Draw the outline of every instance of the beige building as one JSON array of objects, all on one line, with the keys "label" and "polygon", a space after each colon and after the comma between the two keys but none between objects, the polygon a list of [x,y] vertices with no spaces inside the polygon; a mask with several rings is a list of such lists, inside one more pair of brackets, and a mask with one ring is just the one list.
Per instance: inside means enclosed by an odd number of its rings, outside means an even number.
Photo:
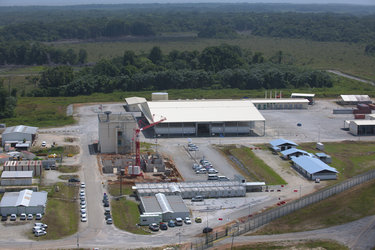
[{"label": "beige building", "polygon": [[131,153],[132,149],[134,133],[134,129],[136,128],[136,123],[132,114],[128,113],[123,113],[113,114],[107,111],[108,112],[98,114],[99,150],[101,153],[105,153],[124,154]]}]

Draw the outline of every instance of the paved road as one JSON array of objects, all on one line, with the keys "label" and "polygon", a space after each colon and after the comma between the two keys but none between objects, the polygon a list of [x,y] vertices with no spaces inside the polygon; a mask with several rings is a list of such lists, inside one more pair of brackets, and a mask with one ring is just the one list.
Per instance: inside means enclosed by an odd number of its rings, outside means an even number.
[{"label": "paved road", "polygon": [[326,71],[343,77],[347,77],[346,78],[358,81],[365,83],[368,83],[374,86],[375,86],[375,83],[371,81],[363,79],[353,76],[346,74],[336,70],[328,70]]}]

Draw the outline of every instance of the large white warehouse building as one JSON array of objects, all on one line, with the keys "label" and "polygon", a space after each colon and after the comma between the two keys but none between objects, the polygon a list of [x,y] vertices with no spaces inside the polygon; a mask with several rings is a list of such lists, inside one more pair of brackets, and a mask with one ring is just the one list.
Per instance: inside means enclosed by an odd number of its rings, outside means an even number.
[{"label": "large white warehouse building", "polygon": [[264,136],[265,132],[265,119],[250,100],[188,100],[158,101],[148,102],[143,98],[133,97],[125,99],[127,111],[137,111],[142,112],[143,116],[151,123],[159,121],[166,117],[166,120],[161,123],[157,124],[154,128],[157,136],[227,136]]}]

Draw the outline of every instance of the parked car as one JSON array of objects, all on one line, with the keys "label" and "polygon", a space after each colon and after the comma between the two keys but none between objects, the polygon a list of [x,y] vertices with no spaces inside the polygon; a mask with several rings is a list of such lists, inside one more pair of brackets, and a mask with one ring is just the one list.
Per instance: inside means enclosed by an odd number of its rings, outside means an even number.
[{"label": "parked car", "polygon": [[87,214],[85,213],[81,213],[81,218],[86,218],[87,216]]},{"label": "parked car", "polygon": [[47,232],[42,230],[39,230],[37,231],[33,234],[37,237],[42,236],[47,234]]},{"label": "parked car", "polygon": [[205,227],[203,230],[203,233],[209,233],[213,231],[213,229],[209,227]]},{"label": "parked car", "polygon": [[82,209],[80,210],[81,214],[86,214],[86,209]]},{"label": "parked car", "polygon": [[191,224],[192,223],[190,217],[186,217],[185,220],[185,224]]},{"label": "parked car", "polygon": [[201,223],[202,221],[201,217],[196,217],[195,220],[196,223]]},{"label": "parked car", "polygon": [[171,227],[175,227],[175,223],[174,220],[170,220],[168,223],[168,226]]},{"label": "parked car", "polygon": [[105,217],[106,220],[110,218],[112,218],[111,215],[112,214],[106,214]]},{"label": "parked car", "polygon": [[25,213],[21,213],[20,216],[20,220],[26,220],[27,219],[27,215]]},{"label": "parked car", "polygon": [[41,145],[42,147],[46,147],[46,141],[43,141]]},{"label": "parked car", "polygon": [[81,188],[85,188],[85,183],[83,181],[80,185]]},{"label": "parked car", "polygon": [[206,174],[207,172],[208,171],[204,168],[194,171],[197,173],[195,174]]},{"label": "parked car", "polygon": [[110,212],[111,212],[109,208],[106,208],[104,214],[105,215],[110,214]]},{"label": "parked car", "polygon": [[33,215],[32,214],[28,214],[27,216],[27,220],[33,220]]},{"label": "parked car", "polygon": [[81,218],[81,222],[87,222],[87,217],[83,217],[85,218]]},{"label": "parked car", "polygon": [[109,207],[109,203],[107,202],[105,202],[103,206],[105,207]]},{"label": "parked car", "polygon": [[10,221],[16,221],[17,215],[15,214],[11,214],[10,219]]},{"label": "parked car", "polygon": [[161,230],[167,230],[168,228],[167,224],[162,222],[160,222],[159,226]]},{"label": "parked car", "polygon": [[155,223],[153,223],[149,225],[149,229],[153,231],[159,231],[159,225]]},{"label": "parked car", "polygon": [[199,202],[204,200],[203,196],[198,195],[198,196],[193,197],[191,201],[194,202]]},{"label": "parked car", "polygon": [[80,205],[81,210],[82,209],[86,209],[86,204],[82,205]]},{"label": "parked car", "polygon": [[224,176],[218,176],[218,180],[221,181],[229,181],[230,179],[228,177]]},{"label": "parked car", "polygon": [[34,223],[34,226],[37,227],[48,228],[48,225],[43,223]]},{"label": "parked car", "polygon": [[37,220],[41,220],[43,216],[42,215],[41,213],[37,213],[35,219]]},{"label": "parked car", "polygon": [[183,225],[183,221],[182,218],[178,217],[175,219],[175,222],[176,226],[182,226]]},{"label": "parked car", "polygon": [[40,226],[34,226],[32,230],[33,234],[34,233],[37,231],[45,231],[45,228]]},{"label": "parked car", "polygon": [[108,218],[106,221],[106,224],[112,224],[113,223],[112,218]]},{"label": "parked car", "polygon": [[80,203],[80,205],[86,205],[86,201],[85,200],[81,200]]},{"label": "parked car", "polygon": [[211,174],[216,174],[219,172],[215,169],[213,168],[209,168],[211,169],[208,169],[208,173]]},{"label": "parked car", "polygon": [[71,178],[67,181],[70,182],[80,182],[80,180],[76,178]]},{"label": "parked car", "polygon": [[1,219],[1,221],[7,221],[8,217],[9,216],[5,216],[3,215]]}]

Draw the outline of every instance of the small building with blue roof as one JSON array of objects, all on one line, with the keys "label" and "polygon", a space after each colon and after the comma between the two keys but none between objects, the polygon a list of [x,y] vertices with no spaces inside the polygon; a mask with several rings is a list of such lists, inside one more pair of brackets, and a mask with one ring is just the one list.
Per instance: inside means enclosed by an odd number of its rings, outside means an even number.
[{"label": "small building with blue roof", "polygon": [[303,150],[295,148],[291,148],[283,151],[281,151],[282,158],[286,160],[290,159],[293,156],[298,157],[302,155],[308,155],[309,153]]},{"label": "small building with blue roof", "polygon": [[270,148],[278,152],[283,151],[288,149],[297,147],[299,145],[291,141],[281,138],[280,139],[276,139],[271,141],[270,144]]},{"label": "small building with blue roof", "polygon": [[298,157],[292,156],[291,159],[293,163],[294,168],[309,179],[312,180],[320,179],[321,180],[332,180],[337,179],[337,176],[338,172],[335,168],[331,167],[317,158],[315,158],[308,156],[303,155],[303,156]]},{"label": "small building with blue roof", "polygon": [[332,160],[331,156],[324,153],[315,153],[316,156],[322,161],[328,164],[332,162]]}]

